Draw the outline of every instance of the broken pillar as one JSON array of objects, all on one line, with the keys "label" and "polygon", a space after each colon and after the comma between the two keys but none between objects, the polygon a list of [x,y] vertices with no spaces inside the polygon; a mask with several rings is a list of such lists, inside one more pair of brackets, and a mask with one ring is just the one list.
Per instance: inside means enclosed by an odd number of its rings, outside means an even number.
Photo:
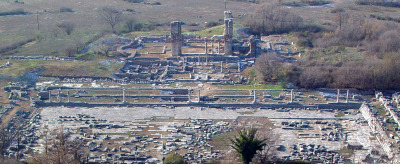
[{"label": "broken pillar", "polygon": [[205,37],[205,49],[206,63],[205,63],[207,66],[208,62],[207,64],[208,50],[208,45],[207,40],[208,42],[207,37]]},{"label": "broken pillar", "polygon": [[225,55],[232,55],[233,51],[233,40],[232,42],[233,36],[233,19],[225,19],[224,22],[225,26],[224,27],[224,51]]},{"label": "broken pillar", "polygon": [[224,11],[224,19],[229,19],[233,18],[232,12],[228,10],[229,11]]},{"label": "broken pillar", "polygon": [[67,94],[68,104],[70,101],[70,97],[69,90],[67,90]]},{"label": "broken pillar", "polygon": [[217,53],[220,54],[220,40],[218,38],[218,46]]},{"label": "broken pillar", "polygon": [[51,91],[49,89],[49,102],[51,103],[52,102],[51,97]]},{"label": "broken pillar", "polygon": [[253,56],[253,54],[256,58],[256,53],[257,45],[256,40],[254,35],[251,35],[249,42],[250,46],[250,50],[248,54],[248,55]]},{"label": "broken pillar", "polygon": [[182,22],[178,21],[174,21],[170,23],[171,31],[171,50],[172,56],[180,56],[182,54],[182,50],[181,50],[183,43],[183,37],[181,33],[181,28]]},{"label": "broken pillar", "polygon": [[61,98],[60,89],[58,89],[58,102],[61,102]]},{"label": "broken pillar", "polygon": [[125,94],[125,89],[123,89],[123,103],[126,103]]},{"label": "broken pillar", "polygon": [[213,45],[214,41],[214,37],[212,37],[211,40],[211,54],[214,54],[214,43]]},{"label": "broken pillar", "polygon": [[293,103],[293,89],[291,89],[291,96],[290,103]]},{"label": "broken pillar", "polygon": [[208,52],[208,48],[207,37],[204,38],[205,44],[205,54],[209,53]]},{"label": "broken pillar", "polygon": [[205,60],[207,66],[208,64],[208,54],[206,54],[206,60],[205,58],[206,62]]},{"label": "broken pillar", "polygon": [[200,97],[200,88],[198,91],[198,103],[200,103],[201,102]]},{"label": "broken pillar", "polygon": [[191,98],[190,94],[191,90],[188,90],[188,103],[191,103]]},{"label": "broken pillar", "polygon": [[223,70],[223,61],[221,61],[221,70],[220,70],[222,74]]},{"label": "broken pillar", "polygon": [[338,89],[337,92],[337,103],[339,103],[340,91],[340,89]]},{"label": "broken pillar", "polygon": [[257,91],[253,90],[253,103],[256,103],[256,92]]},{"label": "broken pillar", "polygon": [[240,74],[241,70],[240,65],[240,61],[238,61],[238,71]]},{"label": "broken pillar", "polygon": [[201,58],[199,53],[198,56],[198,65],[201,65]]}]

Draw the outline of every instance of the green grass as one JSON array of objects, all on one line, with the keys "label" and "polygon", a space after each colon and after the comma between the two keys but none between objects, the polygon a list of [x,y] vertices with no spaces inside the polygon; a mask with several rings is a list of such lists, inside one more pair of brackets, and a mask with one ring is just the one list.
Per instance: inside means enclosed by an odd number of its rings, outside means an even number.
[{"label": "green grass", "polygon": [[344,116],[345,115],[341,110],[335,117],[339,118]]},{"label": "green grass", "polygon": [[160,35],[170,35],[170,31],[152,30],[154,31],[136,31],[129,33],[121,35],[124,36],[133,38],[141,36],[145,36]]},{"label": "green grass", "polygon": [[9,60],[13,64],[9,67],[3,68],[2,72],[4,72],[2,76],[9,76],[18,77],[26,73],[34,70],[40,68],[44,68],[44,71],[39,73],[50,75],[81,75],[102,76],[112,76],[113,73],[118,72],[118,69],[122,67],[123,64],[118,62],[112,62],[108,65],[104,65],[99,61],[95,60],[91,61],[54,61],[32,60]]},{"label": "green grass", "polygon": [[276,97],[280,96],[280,93],[282,92],[268,92],[272,97]]},{"label": "green grass", "polygon": [[347,158],[351,158],[353,156],[354,152],[354,150],[351,150],[347,149],[346,145],[345,147],[344,147],[338,151],[340,154]]},{"label": "green grass", "polygon": [[[215,35],[223,35],[224,31],[224,25],[220,25],[199,31],[189,32],[183,32],[184,35],[189,34],[195,34],[200,35],[206,37],[211,37]],[[240,28],[243,28],[243,25],[237,24],[237,22],[236,21],[233,25],[234,36],[238,37],[237,36],[239,35],[235,32]]]},{"label": "green grass", "polygon": [[378,111],[381,115],[383,117],[385,117],[386,113],[386,109],[385,111],[384,107],[378,106],[374,106],[374,109]]},{"label": "green grass", "polygon": [[219,88],[226,89],[249,89],[247,90],[256,89],[284,89],[284,85],[282,84],[275,85],[265,84],[261,84],[257,85],[218,85]]},{"label": "green grass", "polygon": [[230,140],[236,135],[236,132],[230,131],[232,132],[229,132],[221,134],[214,136],[213,140],[209,143],[213,146],[214,146],[215,150],[227,150],[231,148],[230,146],[231,142]]}]

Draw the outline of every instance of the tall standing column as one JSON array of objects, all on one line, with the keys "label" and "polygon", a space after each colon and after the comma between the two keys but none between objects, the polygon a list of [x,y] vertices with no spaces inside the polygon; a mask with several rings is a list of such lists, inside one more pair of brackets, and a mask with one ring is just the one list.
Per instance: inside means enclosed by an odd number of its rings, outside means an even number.
[{"label": "tall standing column", "polygon": [[232,52],[233,48],[232,42],[233,34],[233,19],[229,18],[231,19],[225,19],[224,22],[225,26],[224,33],[224,51],[225,55],[232,55],[233,51]]},{"label": "tall standing column", "polygon": [[174,21],[170,23],[171,31],[171,50],[172,56],[179,56],[183,53],[182,52],[181,48],[183,44],[183,38],[181,32],[181,28],[182,22],[178,21]]},{"label": "tall standing column", "polygon": [[241,70],[240,65],[240,61],[238,61],[238,71],[240,74]]},{"label": "tall standing column", "polygon": [[346,97],[346,103],[348,103],[349,97],[349,90],[347,90]]}]

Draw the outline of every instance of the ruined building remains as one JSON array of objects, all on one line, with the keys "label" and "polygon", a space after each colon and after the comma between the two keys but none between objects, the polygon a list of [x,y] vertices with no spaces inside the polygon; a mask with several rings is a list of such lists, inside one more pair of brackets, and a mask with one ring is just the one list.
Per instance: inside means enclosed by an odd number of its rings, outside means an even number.
[{"label": "ruined building remains", "polygon": [[171,46],[172,56],[180,56],[182,54],[182,50],[181,50],[183,42],[183,38],[181,32],[181,28],[182,22],[178,21],[174,21],[170,23],[171,29]]},{"label": "ruined building remains", "polygon": [[233,19],[232,12],[230,11],[225,11],[224,14],[225,17],[224,22],[224,49],[225,55],[232,55],[233,53]]}]

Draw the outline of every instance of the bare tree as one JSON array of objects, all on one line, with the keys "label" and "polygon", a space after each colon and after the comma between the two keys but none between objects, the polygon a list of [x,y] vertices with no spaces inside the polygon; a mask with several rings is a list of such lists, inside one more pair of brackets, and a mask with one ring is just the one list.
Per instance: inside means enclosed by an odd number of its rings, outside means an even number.
[{"label": "bare tree", "polygon": [[100,16],[103,21],[110,25],[111,29],[111,30],[113,33],[115,32],[114,29],[117,24],[121,22],[122,18],[122,12],[114,8],[110,7],[105,7],[100,10]]},{"label": "bare tree", "polygon": [[253,15],[246,20],[246,24],[249,26],[252,31],[262,34],[281,33],[295,31],[302,25],[303,19],[299,16],[290,12],[291,11],[282,6],[280,6],[276,3],[265,3],[258,6]]},{"label": "bare tree", "polygon": [[110,52],[111,50],[112,52],[112,47],[106,43],[103,43],[99,45],[97,49],[97,52],[101,54],[105,54],[103,55],[108,56]]},{"label": "bare tree", "polygon": [[335,20],[337,23],[339,27],[339,31],[343,30],[342,29],[342,25],[348,22],[349,18],[349,14],[343,10],[339,10],[339,12],[336,12],[336,15]]},{"label": "bare tree", "polygon": [[269,52],[271,53],[266,53],[259,56],[256,61],[255,66],[255,70],[260,80],[262,79],[263,81],[267,82],[271,82],[275,78],[278,76],[280,68],[280,60],[275,52]]},{"label": "bare tree", "polygon": [[64,22],[57,24],[57,28],[58,27],[63,30],[68,34],[66,35],[70,35],[73,31],[75,28],[75,24],[72,22]]},{"label": "bare tree", "polygon": [[128,18],[127,20],[126,18],[125,25],[125,26],[128,30],[130,32],[134,31],[135,27],[136,20],[133,18]]},{"label": "bare tree", "polygon": [[4,128],[1,128],[0,131],[0,154],[3,159],[4,159],[4,154],[6,151],[6,147],[7,149],[9,142],[8,144],[9,138],[9,133],[7,131],[6,132]]},{"label": "bare tree", "polygon": [[253,128],[257,129],[256,138],[258,139],[262,139],[264,144],[264,145],[261,150],[256,153],[251,163],[258,164],[270,163],[274,161],[276,158],[276,145],[279,138],[279,136],[275,134],[274,134],[273,130],[274,128],[274,124],[270,122],[271,121],[267,118],[257,117],[240,117],[235,120],[232,124],[232,129],[234,130],[238,130],[246,128]]},{"label": "bare tree", "polygon": [[76,53],[76,46],[71,44],[67,44],[69,45],[66,45],[64,51],[66,56],[69,57],[73,57]]},{"label": "bare tree", "polygon": [[42,154],[34,154],[29,160],[28,158],[29,163],[49,163],[70,164],[77,164],[81,162],[82,160],[82,153],[83,151],[81,149],[82,145],[82,141],[78,139],[74,138],[71,137],[70,133],[63,132],[62,130],[57,130],[57,129],[52,132],[53,137],[48,140],[50,141],[46,141],[46,144],[49,144],[47,150]]}]

